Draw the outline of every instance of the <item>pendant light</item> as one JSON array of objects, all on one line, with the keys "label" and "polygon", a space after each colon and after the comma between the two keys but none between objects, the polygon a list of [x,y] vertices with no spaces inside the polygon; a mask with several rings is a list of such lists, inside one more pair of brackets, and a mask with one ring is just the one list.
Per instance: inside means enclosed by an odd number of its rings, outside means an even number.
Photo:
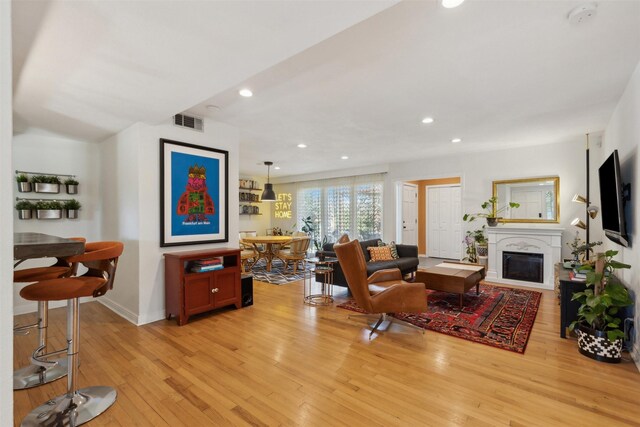
[{"label": "pendant light", "polygon": [[274,163],[270,161],[265,161],[264,164],[267,165],[268,169],[268,176],[267,183],[265,183],[264,190],[262,194],[261,199],[263,201],[276,201],[276,196],[274,191],[273,190],[273,186],[274,185],[269,182],[270,176],[269,171],[270,173],[270,167]]}]

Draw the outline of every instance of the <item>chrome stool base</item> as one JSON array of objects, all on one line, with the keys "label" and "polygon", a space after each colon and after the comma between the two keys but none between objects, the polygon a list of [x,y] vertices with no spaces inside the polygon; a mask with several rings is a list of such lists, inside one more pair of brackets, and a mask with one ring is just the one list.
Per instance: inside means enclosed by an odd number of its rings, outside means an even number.
[{"label": "chrome stool base", "polygon": [[13,378],[13,390],[20,390],[34,387],[54,381],[66,376],[68,372],[68,360],[66,357],[52,360],[58,364],[47,368],[33,364],[14,371]]},{"label": "chrome stool base", "polygon": [[108,409],[115,402],[117,395],[115,388],[104,386],[94,386],[81,389],[70,395],[66,394],[53,398],[31,411],[22,421],[21,426],[27,427],[34,426],[76,426],[88,422]]}]

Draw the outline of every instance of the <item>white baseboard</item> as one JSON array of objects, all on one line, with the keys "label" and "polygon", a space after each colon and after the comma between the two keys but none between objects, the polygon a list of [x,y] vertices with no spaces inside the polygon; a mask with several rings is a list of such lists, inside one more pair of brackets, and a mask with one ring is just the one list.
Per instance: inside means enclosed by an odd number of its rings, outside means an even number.
[{"label": "white baseboard", "polygon": [[144,325],[150,323],[160,320],[162,320],[166,318],[165,312],[166,311],[162,310],[154,313],[147,314],[139,316],[139,321],[138,326]]},{"label": "white baseboard", "polygon": [[639,372],[640,370],[640,346],[636,340],[633,347],[630,356],[631,354],[632,359],[634,362]]},{"label": "white baseboard", "polygon": [[[14,305],[14,315],[19,315],[31,313],[35,313],[37,310],[37,302],[33,301],[25,302],[26,303],[18,305]],[[66,305],[66,301],[50,301],[49,304],[49,309],[53,309],[67,306]]]},{"label": "white baseboard", "polygon": [[118,303],[104,296],[101,297],[96,300],[126,320],[136,325],[139,325],[138,320],[139,320],[138,315],[129,310]]}]

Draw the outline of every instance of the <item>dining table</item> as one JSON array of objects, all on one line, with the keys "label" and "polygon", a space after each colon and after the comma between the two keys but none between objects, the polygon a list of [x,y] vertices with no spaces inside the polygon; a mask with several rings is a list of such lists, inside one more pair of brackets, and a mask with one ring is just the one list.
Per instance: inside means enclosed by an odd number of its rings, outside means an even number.
[{"label": "dining table", "polygon": [[266,271],[270,272],[271,270],[273,258],[277,256],[279,248],[297,239],[296,237],[288,236],[248,236],[242,238],[242,242],[252,244],[258,254],[258,260],[264,258],[266,262]]},{"label": "dining table", "polygon": [[23,261],[28,259],[48,257],[67,257],[84,253],[84,242],[42,233],[28,232],[16,232],[14,235],[14,258],[17,262],[14,267]]}]

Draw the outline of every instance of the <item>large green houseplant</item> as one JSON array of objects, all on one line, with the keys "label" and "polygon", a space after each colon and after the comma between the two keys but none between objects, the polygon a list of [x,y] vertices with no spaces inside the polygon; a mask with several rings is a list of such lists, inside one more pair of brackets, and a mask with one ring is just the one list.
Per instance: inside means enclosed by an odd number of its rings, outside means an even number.
[{"label": "large green houseplant", "polygon": [[501,207],[498,207],[498,200],[496,196],[489,199],[481,204],[481,208],[485,211],[471,214],[465,213],[463,217],[464,221],[470,222],[474,221],[478,217],[482,217],[487,219],[487,225],[492,226],[496,226],[498,222],[499,216],[500,213],[504,212],[507,207],[514,208],[519,208],[521,204],[514,202],[510,202],[506,204]]},{"label": "large green houseplant", "polygon": [[630,265],[619,262],[613,259],[619,252],[614,250],[610,250],[603,253],[597,254],[595,268],[590,264],[583,265],[581,269],[587,271],[586,280],[586,290],[573,294],[572,300],[576,300],[581,304],[578,310],[578,319],[570,324],[570,329],[575,330],[578,335],[578,341],[580,352],[586,356],[601,361],[616,363],[621,360],[622,343],[624,335],[621,325],[622,321],[618,314],[621,308],[631,305],[633,302],[627,290],[613,273],[618,269],[630,269]]}]

